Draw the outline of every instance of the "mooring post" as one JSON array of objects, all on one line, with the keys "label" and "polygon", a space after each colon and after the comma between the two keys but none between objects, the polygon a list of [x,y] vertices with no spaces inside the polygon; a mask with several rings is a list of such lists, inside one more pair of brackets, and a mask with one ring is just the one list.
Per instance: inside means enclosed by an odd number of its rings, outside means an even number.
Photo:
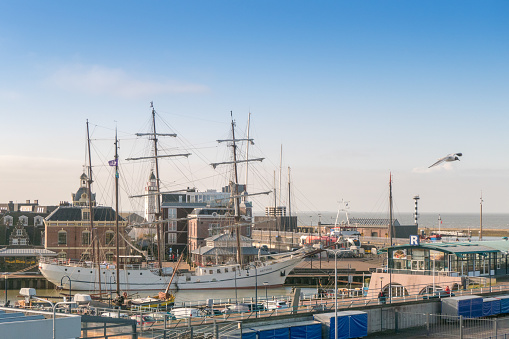
[{"label": "mooring post", "polygon": [[395,324],[394,325],[395,329],[395,333],[399,332],[398,331],[398,312],[399,311],[395,310],[394,315],[395,316],[394,320]]},{"label": "mooring post", "polygon": [[428,313],[426,313],[426,322],[427,336],[430,336],[430,314]]},{"label": "mooring post", "polygon": [[464,316],[460,315],[459,331],[459,338],[462,339],[463,339],[463,317]]}]

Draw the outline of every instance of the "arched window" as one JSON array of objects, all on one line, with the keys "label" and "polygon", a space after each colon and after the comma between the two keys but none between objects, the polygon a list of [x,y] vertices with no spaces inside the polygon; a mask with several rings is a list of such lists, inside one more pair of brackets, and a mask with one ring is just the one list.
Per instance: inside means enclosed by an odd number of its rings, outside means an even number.
[{"label": "arched window", "polygon": [[82,232],[82,245],[90,245],[91,239],[91,232],[87,230],[86,230]]},{"label": "arched window", "polygon": [[106,240],[105,244],[108,245],[112,245],[115,233],[114,232],[109,230],[110,231],[106,231]]},{"label": "arched window", "polygon": [[58,245],[67,245],[67,232],[64,230],[62,230],[58,232]]}]

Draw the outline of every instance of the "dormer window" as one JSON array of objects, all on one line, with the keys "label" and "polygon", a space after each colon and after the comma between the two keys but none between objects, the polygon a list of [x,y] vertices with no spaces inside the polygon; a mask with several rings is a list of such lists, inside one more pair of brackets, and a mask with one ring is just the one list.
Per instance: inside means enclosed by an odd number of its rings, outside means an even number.
[{"label": "dormer window", "polygon": [[83,221],[87,221],[90,220],[90,211],[88,210],[82,210],[82,219]]}]

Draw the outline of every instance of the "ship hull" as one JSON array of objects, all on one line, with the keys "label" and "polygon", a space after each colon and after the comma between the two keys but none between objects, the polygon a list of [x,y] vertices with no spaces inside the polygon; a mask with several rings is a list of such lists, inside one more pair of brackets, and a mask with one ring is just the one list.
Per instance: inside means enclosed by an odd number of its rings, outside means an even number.
[{"label": "ship hull", "polygon": [[[302,257],[293,257],[288,259],[268,264],[262,264],[255,269],[252,264],[248,269],[234,271],[227,269],[234,266],[215,266],[198,268],[202,274],[196,275],[192,274],[176,275],[171,283],[171,289],[178,290],[198,290],[235,289],[248,289],[257,286],[282,286],[289,273],[302,261]],[[48,262],[39,262],[39,270],[47,280],[58,286],[62,285],[66,289],[85,291],[99,291],[99,285],[96,268],[87,268]],[[156,274],[156,270],[144,269],[126,270],[120,270],[119,286],[121,291],[134,291],[155,290],[160,291],[165,290],[172,276],[161,276]],[[101,291],[116,290],[116,269],[101,268]]]}]

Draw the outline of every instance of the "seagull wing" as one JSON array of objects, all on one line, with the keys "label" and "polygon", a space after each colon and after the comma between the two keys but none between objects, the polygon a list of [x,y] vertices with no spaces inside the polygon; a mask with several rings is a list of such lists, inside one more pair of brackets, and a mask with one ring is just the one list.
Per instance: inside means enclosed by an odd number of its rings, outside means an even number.
[{"label": "seagull wing", "polygon": [[441,163],[446,160],[446,159],[448,156],[441,158],[433,164],[432,165],[427,168],[429,168],[433,167]]}]

